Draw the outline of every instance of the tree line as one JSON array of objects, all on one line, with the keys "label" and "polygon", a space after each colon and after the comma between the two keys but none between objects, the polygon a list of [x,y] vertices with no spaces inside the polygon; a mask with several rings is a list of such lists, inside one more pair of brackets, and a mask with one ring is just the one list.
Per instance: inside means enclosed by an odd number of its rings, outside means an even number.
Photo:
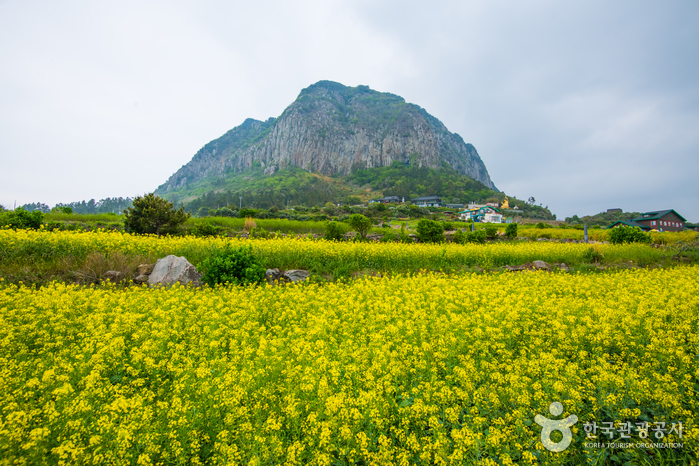
[{"label": "tree line", "polygon": [[120,214],[127,208],[132,206],[134,199],[129,197],[116,197],[97,200],[93,199],[67,203],[57,203],[52,210],[46,203],[31,203],[22,205],[21,208],[28,211],[40,211],[44,213],[48,213],[52,211],[70,211],[77,214],[115,213]]}]

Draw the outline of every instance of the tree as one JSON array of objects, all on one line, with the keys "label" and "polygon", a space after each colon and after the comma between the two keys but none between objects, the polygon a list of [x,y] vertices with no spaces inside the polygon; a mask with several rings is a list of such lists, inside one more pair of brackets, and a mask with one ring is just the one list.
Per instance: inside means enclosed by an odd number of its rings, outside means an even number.
[{"label": "tree", "polygon": [[53,213],[73,214],[73,209],[69,206],[61,206],[57,205],[50,211]]},{"label": "tree", "polygon": [[486,236],[489,239],[495,239],[498,233],[498,229],[496,225],[491,224],[487,224],[485,228]]},{"label": "tree", "polygon": [[41,226],[43,218],[43,212],[39,210],[34,210],[32,213],[20,207],[14,210],[4,211],[0,218],[0,227],[4,226],[15,229],[39,229]]},{"label": "tree", "polygon": [[339,223],[334,221],[331,221],[326,224],[324,239],[331,241],[333,240],[337,241],[341,241],[343,238],[343,232],[341,227]]},{"label": "tree", "polygon": [[327,215],[331,216],[335,215],[336,211],[336,205],[330,202],[327,202],[324,207],[324,209]]},{"label": "tree", "polygon": [[255,209],[244,208],[239,211],[239,217],[241,218],[245,218],[249,217],[254,218],[258,213],[259,212]]},{"label": "tree", "polygon": [[432,242],[436,243],[443,242],[444,238],[443,234],[444,230],[443,225],[435,221],[426,219],[421,219],[417,225],[417,233],[418,237],[421,242]]},{"label": "tree", "polygon": [[177,231],[178,227],[190,217],[190,213],[185,213],[183,208],[175,210],[173,203],[151,193],[142,197],[140,196],[133,200],[133,206],[124,210],[125,219],[124,222],[126,230],[135,233],[153,233],[159,236],[163,234],[173,233]]},{"label": "tree", "polygon": [[372,224],[370,219],[361,214],[354,214],[349,217],[348,222],[351,228],[359,234],[362,239],[365,239],[366,235]]}]

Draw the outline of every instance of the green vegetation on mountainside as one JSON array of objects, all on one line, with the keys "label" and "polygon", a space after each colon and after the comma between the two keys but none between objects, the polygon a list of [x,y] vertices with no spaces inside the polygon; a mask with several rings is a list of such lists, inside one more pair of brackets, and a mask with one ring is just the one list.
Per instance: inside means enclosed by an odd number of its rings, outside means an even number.
[{"label": "green vegetation on mountainside", "polygon": [[269,208],[273,206],[300,205],[322,205],[328,202],[339,202],[351,194],[352,189],[340,180],[308,172],[298,167],[290,167],[267,176],[259,165],[248,171],[230,174],[227,178],[221,178],[212,184],[204,180],[188,191],[197,195],[186,197],[187,190],[176,190],[164,196],[178,205],[184,204],[187,211],[196,212],[202,207],[215,208],[229,205],[238,207],[242,196],[242,207],[257,208]]},{"label": "green vegetation on mountainside", "polygon": [[445,203],[465,203],[490,199],[499,201],[505,197],[503,193],[498,193],[486,187],[481,183],[457,172],[449,167],[445,167],[439,171],[425,167],[410,166],[399,162],[394,162],[391,166],[367,169],[358,167],[346,180],[354,185],[361,186],[369,185],[373,191],[380,191],[386,196],[397,196],[409,200],[416,197],[433,195],[442,197]]},{"label": "green vegetation on mountainside", "polygon": [[[165,196],[177,205],[183,205],[187,211],[197,213],[203,208],[214,209],[226,206],[240,206],[242,196],[242,206],[250,208],[264,208],[292,206],[321,206],[328,202],[335,203],[356,203],[386,196],[397,196],[407,201],[420,196],[438,195],[446,203],[460,204],[494,202],[502,202],[507,194],[489,189],[480,183],[447,167],[437,170],[394,162],[391,166],[370,169],[356,168],[349,176],[332,178],[308,172],[297,167],[289,167],[266,177],[260,165],[242,173],[235,173],[213,184],[202,182],[196,186],[173,191]],[[515,216],[548,220],[555,220],[555,216],[547,208],[510,197],[509,201],[511,208],[517,207],[517,211],[502,212],[507,216]],[[185,190],[196,193],[196,197],[185,197]]]}]

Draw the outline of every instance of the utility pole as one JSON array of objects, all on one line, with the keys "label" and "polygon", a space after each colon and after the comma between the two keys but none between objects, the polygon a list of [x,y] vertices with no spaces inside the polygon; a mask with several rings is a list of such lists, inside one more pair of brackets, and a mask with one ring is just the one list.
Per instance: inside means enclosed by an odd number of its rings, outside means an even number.
[{"label": "utility pole", "polygon": [[239,209],[242,209],[242,196],[239,196],[240,200],[240,205]]}]

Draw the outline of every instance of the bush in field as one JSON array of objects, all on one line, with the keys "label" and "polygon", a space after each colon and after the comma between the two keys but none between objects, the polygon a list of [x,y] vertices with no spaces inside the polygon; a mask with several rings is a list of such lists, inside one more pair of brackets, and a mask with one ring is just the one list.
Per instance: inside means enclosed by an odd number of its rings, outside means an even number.
[{"label": "bush in field", "polygon": [[201,223],[194,226],[190,231],[194,236],[201,237],[208,237],[217,236],[221,233],[222,229],[221,227],[217,226],[207,223]]},{"label": "bush in field", "polygon": [[124,224],[126,231],[141,234],[147,233],[160,235],[165,234],[172,234],[178,232],[180,227],[191,215],[184,212],[183,208],[175,210],[173,203],[151,193],[142,197],[140,196],[133,200],[132,206],[124,210]]},{"label": "bush in field", "polygon": [[612,228],[609,232],[609,241],[613,244],[634,243],[636,242],[647,243],[651,241],[650,235],[644,232],[638,227],[629,227],[623,226],[621,227]]},{"label": "bush in field", "polygon": [[443,233],[444,231],[442,224],[432,220],[422,219],[417,223],[417,234],[420,241],[425,243],[429,242],[436,243],[445,241]]},{"label": "bush in field", "polygon": [[545,229],[549,227],[546,223],[542,222],[540,222],[536,224],[535,228],[540,229]]},{"label": "bush in field", "polygon": [[351,228],[359,234],[362,239],[366,238],[366,236],[372,224],[370,219],[361,214],[354,214],[349,217],[348,222]]},{"label": "bush in field", "polygon": [[484,244],[486,241],[486,230],[478,230],[471,232],[464,232],[459,228],[454,236],[453,241],[458,244],[465,244],[469,243]]},{"label": "bush in field", "polygon": [[489,239],[495,239],[497,235],[498,231],[498,229],[496,225],[488,224],[485,228],[486,237]]},{"label": "bush in field", "polygon": [[258,258],[254,253],[251,246],[234,248],[227,246],[227,247],[213,254],[202,262],[201,269],[203,273],[202,282],[211,286],[228,283],[234,285],[244,285],[258,283],[263,281],[266,270],[262,267]]},{"label": "bush in field", "polygon": [[14,229],[40,229],[44,215],[41,211],[37,210],[30,212],[20,207],[14,210],[3,211],[0,214],[0,227],[8,227]]},{"label": "bush in field", "polygon": [[453,222],[450,222],[446,221],[444,222],[443,223],[443,227],[445,231],[449,231],[454,229],[454,226]]},{"label": "bush in field", "polygon": [[257,225],[253,219],[252,217],[246,217],[245,219],[244,226],[244,230],[249,233],[255,228],[257,227]]},{"label": "bush in field", "polygon": [[343,238],[343,232],[341,227],[339,223],[334,221],[331,221],[326,224],[324,239],[331,241],[341,241]]},{"label": "bush in field", "polygon": [[518,225],[515,223],[511,223],[507,225],[506,230],[506,236],[511,239],[513,239],[517,238],[518,232]]},{"label": "bush in field", "polygon": [[250,230],[249,234],[251,238],[259,238],[266,239],[270,237],[270,233],[268,231],[261,227],[257,227]]},{"label": "bush in field", "polygon": [[597,245],[593,245],[588,248],[583,255],[584,259],[589,262],[601,263],[604,257],[604,253],[601,250]]},{"label": "bush in field", "polygon": [[382,242],[392,242],[397,240],[398,236],[394,231],[390,230],[386,230],[383,235],[381,239]]},{"label": "bush in field", "polygon": [[486,241],[486,232],[483,230],[475,230],[477,231],[470,232],[468,235],[468,242],[473,243],[484,244]]}]

